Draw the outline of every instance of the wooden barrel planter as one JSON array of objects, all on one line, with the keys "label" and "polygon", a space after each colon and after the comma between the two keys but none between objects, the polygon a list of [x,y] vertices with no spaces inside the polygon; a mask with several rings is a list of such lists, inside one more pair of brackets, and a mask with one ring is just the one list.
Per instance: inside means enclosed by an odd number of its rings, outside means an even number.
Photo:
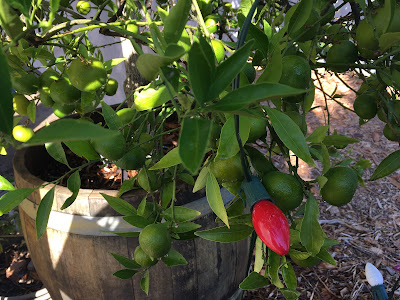
[{"label": "wooden barrel planter", "polygon": [[[36,240],[35,223],[36,210],[41,199],[53,185],[37,190],[20,204],[20,213],[23,230],[28,247],[37,272],[53,300],[70,299],[74,300],[145,299],[157,300],[178,299],[235,299],[241,294],[237,287],[246,276],[249,251],[249,239],[234,243],[217,243],[200,239],[174,241],[172,247],[186,258],[189,264],[184,266],[166,267],[161,261],[150,269],[150,291],[148,297],[140,288],[141,275],[137,274],[128,280],[121,280],[111,275],[115,272],[124,268],[109,253],[115,253],[132,258],[134,250],[138,244],[138,238],[122,237],[101,231],[136,231],[141,230],[126,223],[108,204],[99,193],[105,193],[113,196],[117,196],[118,190],[97,190],[81,189],[75,203],[61,212],[60,207],[71,193],[66,187],[56,186],[55,197],[46,232],[40,240]],[[31,147],[17,151],[14,158],[15,183],[18,188],[41,186],[45,182],[37,177],[38,171],[44,163],[51,163],[51,158],[43,147]],[[215,226],[215,216],[209,209],[206,198],[203,197],[187,204],[187,207],[199,210],[202,214],[195,222],[202,225],[202,229],[207,229]],[[137,190],[122,197],[135,206],[143,199],[144,191]],[[227,203],[233,196],[227,191],[222,194]],[[187,197],[194,197],[188,187]]]}]

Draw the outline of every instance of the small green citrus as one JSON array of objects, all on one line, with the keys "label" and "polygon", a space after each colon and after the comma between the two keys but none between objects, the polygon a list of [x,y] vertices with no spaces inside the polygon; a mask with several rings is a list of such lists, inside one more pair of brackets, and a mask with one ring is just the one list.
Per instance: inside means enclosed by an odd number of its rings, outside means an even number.
[{"label": "small green citrus", "polygon": [[210,33],[216,33],[219,27],[220,17],[216,15],[210,15],[206,17],[205,21],[205,25]]},{"label": "small green citrus", "polygon": [[70,79],[67,77],[63,77],[58,80],[52,83],[50,87],[50,95],[53,101],[62,105],[69,104],[71,104],[78,101],[81,97],[81,92],[72,85]]},{"label": "small green citrus", "polygon": [[141,231],[139,235],[139,243],[141,247],[146,254],[152,258],[159,258],[164,256],[168,253],[171,248],[171,238],[165,226],[158,224],[150,224]]},{"label": "small green citrus", "polygon": [[139,147],[135,147],[129,151],[117,161],[115,163],[117,166],[123,169],[128,170],[137,170],[143,166],[145,162],[146,156],[143,150]]},{"label": "small green citrus", "polygon": [[241,163],[240,155],[236,153],[236,155],[228,159],[224,160],[215,160],[210,163],[210,168],[212,172],[219,182],[228,182],[241,181],[244,177],[242,168]]},{"label": "small green citrus", "polygon": [[29,107],[30,102],[24,95],[15,93],[14,95],[13,93],[13,107],[14,111],[18,113],[21,116],[26,116],[28,115],[27,111],[28,105]]},{"label": "small green citrus", "polygon": [[368,93],[364,93],[356,98],[353,105],[355,113],[362,119],[371,119],[376,115],[377,111],[377,106],[376,99],[372,94]]},{"label": "small green citrus", "polygon": [[137,246],[134,252],[134,259],[139,265],[147,267],[150,267],[156,264],[158,261],[157,259],[153,259],[148,256],[143,250],[141,247],[142,246]]},{"label": "small green citrus", "polygon": [[355,63],[358,58],[358,51],[356,46],[352,42],[348,41],[342,41],[338,44],[334,44],[328,51],[326,61],[328,65],[333,65],[329,67],[332,71],[341,73],[347,71],[349,68],[349,64]]},{"label": "small green citrus", "polygon": [[34,134],[33,130],[30,128],[26,127],[22,125],[18,125],[13,128],[12,134],[15,140],[22,142],[26,142],[32,138]]},{"label": "small green citrus", "polygon": [[74,86],[81,91],[92,92],[99,88],[106,83],[107,77],[107,72],[102,62],[96,59],[91,58],[86,61],[82,61],[80,58],[73,60],[67,71],[69,77],[73,86]]},{"label": "small green citrus", "polygon": [[53,111],[53,112],[57,117],[62,118],[72,113],[76,108],[77,107],[73,104],[66,104],[54,103],[52,107]]},{"label": "small green citrus", "polygon": [[225,49],[221,41],[219,40],[214,39],[212,40],[211,41],[211,45],[215,54],[217,61],[217,62],[221,62],[224,59],[225,55]]},{"label": "small green citrus", "polygon": [[100,138],[91,140],[91,144],[96,151],[104,157],[110,160],[115,161],[120,159],[126,152],[126,143],[124,137],[119,131],[118,134],[112,136],[107,138]]},{"label": "small green citrus", "polygon": [[87,15],[91,10],[91,7],[89,2],[85,1],[78,1],[76,5],[77,12],[83,15]]},{"label": "small green citrus", "polygon": [[379,42],[375,35],[373,27],[366,19],[362,19],[364,20],[361,20],[357,27],[356,33],[357,47],[362,48],[370,50],[377,50],[379,47]]},{"label": "small green citrus", "polygon": [[[383,132],[384,135],[388,140],[393,141],[398,141],[398,137],[400,137],[400,127],[394,124],[391,125],[392,129],[390,128],[388,124],[387,123],[384,127]],[[394,129],[394,133],[393,131]]]},{"label": "small green citrus", "polygon": [[250,129],[249,136],[247,142],[252,143],[256,142],[259,139],[263,139],[266,137],[267,131],[266,129],[267,125],[267,120],[265,119],[253,118],[249,118],[250,124]]},{"label": "small green citrus", "polygon": [[115,95],[117,91],[118,87],[118,81],[112,78],[110,78],[107,83],[105,87],[105,91],[106,95],[111,96]]}]

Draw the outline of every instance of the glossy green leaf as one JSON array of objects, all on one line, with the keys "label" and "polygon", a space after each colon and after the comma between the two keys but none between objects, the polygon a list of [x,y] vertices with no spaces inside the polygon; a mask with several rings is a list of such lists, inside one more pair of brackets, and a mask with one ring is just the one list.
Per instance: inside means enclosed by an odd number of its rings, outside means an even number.
[{"label": "glossy green leaf", "polygon": [[104,62],[104,67],[107,71],[111,71],[113,67],[126,60],[128,59],[126,58],[114,58],[116,59],[112,59]]},{"label": "glossy green leaf", "polygon": [[267,107],[265,107],[272,125],[276,133],[281,140],[294,154],[307,163],[312,166],[316,166],[312,159],[310,152],[303,134],[298,126],[290,117],[276,109]]},{"label": "glossy green leaf", "polygon": [[114,276],[120,279],[129,279],[139,271],[137,271],[129,269],[123,269],[118,271],[114,273],[113,272],[113,277]]},{"label": "glossy green leaf", "polygon": [[313,143],[317,144],[322,142],[324,139],[329,128],[329,126],[319,126],[321,127],[317,127],[306,139],[307,142]]},{"label": "glossy green leaf", "polygon": [[290,289],[296,290],[297,286],[297,277],[294,271],[293,267],[291,263],[287,262],[287,264],[282,267],[282,276],[284,280],[286,286]]},{"label": "glossy green leaf", "polygon": [[162,86],[157,89],[149,88],[143,90],[139,93],[135,93],[135,97],[134,108],[138,111],[142,111],[154,108],[162,105],[165,103],[170,100],[170,95],[166,86]]},{"label": "glossy green leaf", "polygon": [[175,220],[179,222],[183,222],[191,220],[201,215],[201,212],[195,210],[180,206],[175,206],[169,208],[162,213],[162,216],[167,220],[172,220],[174,216]]},{"label": "glossy green leaf", "polygon": [[99,159],[100,158],[99,154],[95,151],[93,147],[89,142],[84,140],[79,140],[81,141],[64,141],[64,144],[73,152],[77,155],[81,157],[84,157],[89,160]]},{"label": "glossy green leaf", "polygon": [[279,272],[281,260],[281,256],[270,249],[268,249],[268,273],[270,277],[271,283],[275,285],[275,286],[279,288],[283,288],[284,287],[279,277]]},{"label": "glossy green leaf", "polygon": [[296,89],[286,85],[275,83],[266,82],[252,85],[245,86],[237,89],[231,92],[226,95],[219,101],[215,104],[210,105],[206,108],[213,111],[231,112],[239,110],[249,105],[260,101],[265,100],[271,97],[283,97],[300,94],[306,92],[306,90]]},{"label": "glossy green leaf", "polygon": [[397,150],[386,157],[378,166],[374,172],[369,180],[375,180],[389,175],[400,168],[400,150]]},{"label": "glossy green leaf", "polygon": [[167,168],[180,164],[182,162],[180,157],[179,154],[179,148],[177,147],[170,151],[164,156],[154,165],[148,170],[156,170],[160,169]]},{"label": "glossy green leaf", "polygon": [[[12,87],[10,79],[9,70],[7,60],[5,55],[2,49],[0,49],[0,89],[2,92],[2,96],[0,99],[0,132],[7,134],[11,134],[13,127],[13,113],[14,115],[13,106]],[[2,16],[2,12],[0,12],[0,19]],[[6,0],[0,0],[0,1],[4,2]]]},{"label": "glossy green leaf", "polygon": [[233,225],[229,228],[225,226],[219,227],[203,231],[198,231],[194,234],[204,239],[212,241],[225,243],[236,242],[244,239],[251,235],[253,228],[246,225]]},{"label": "glossy green leaf", "polygon": [[45,147],[48,153],[49,154],[56,160],[68,166],[69,166],[66,156],[65,152],[61,144],[61,142],[50,142],[52,143],[47,143],[46,142]]},{"label": "glossy green leaf", "polygon": [[200,36],[199,39],[199,43],[204,56],[206,58],[207,62],[207,63],[211,69],[213,75],[215,73],[216,69],[215,62],[216,64],[216,59],[214,51],[211,45],[204,37]]},{"label": "glossy green leaf", "polygon": [[169,182],[163,185],[162,191],[161,204],[162,208],[165,209],[166,209],[172,200],[174,194],[175,188],[175,182],[173,181],[174,182]]},{"label": "glossy green leaf", "polygon": [[15,188],[7,179],[0,175],[0,191],[10,191],[15,190]]},{"label": "glossy green leaf", "polygon": [[249,156],[252,167],[254,168],[260,177],[271,171],[275,170],[275,168],[272,162],[266,158],[265,154],[261,153],[260,151],[253,147],[247,145],[246,144],[245,149]]},{"label": "glossy green leaf", "polygon": [[110,253],[120,264],[127,268],[132,269],[140,269],[141,267],[140,265],[133,260],[130,259],[126,257],[119,254],[114,253]]},{"label": "glossy green leaf", "polygon": [[184,265],[188,264],[188,263],[184,257],[178,252],[172,249],[171,249],[166,256],[162,257],[161,259],[167,266],[172,267],[170,266]]},{"label": "glossy green leaf", "polygon": [[210,172],[209,171],[209,175],[207,179],[206,188],[206,196],[210,207],[215,214],[229,227],[228,217],[227,214],[221,194],[219,185],[214,175]]},{"label": "glossy green leaf", "polygon": [[7,0],[8,3],[14,8],[18,10],[22,13],[23,13],[25,17],[29,17],[29,11],[31,7],[31,0]]},{"label": "glossy green leaf", "polygon": [[187,22],[191,6],[191,0],[179,0],[174,7],[173,6],[168,15],[164,21],[164,28],[163,32],[165,40],[168,44],[178,42],[181,36]]},{"label": "glossy green leaf", "polygon": [[204,159],[207,149],[207,144],[208,143],[204,142],[209,140],[211,125],[211,121],[205,119],[195,118],[185,118],[183,121],[179,141],[179,155],[184,166],[188,170],[193,174],[197,172],[201,165]]},{"label": "glossy green leaf", "polygon": [[79,176],[79,171],[75,171],[68,179],[67,184],[68,189],[72,192],[72,195],[66,199],[61,208],[61,210],[62,210],[68,207],[75,201],[80,189],[81,183],[80,174]]},{"label": "glossy green leaf", "polygon": [[33,122],[31,123],[35,123],[36,119],[36,106],[35,101],[30,101],[29,105],[28,105],[27,110],[28,118]]},{"label": "glossy green leaf", "polygon": [[194,42],[188,54],[188,69],[189,79],[196,101],[201,105],[207,101],[208,101],[208,94],[211,83],[214,76],[214,71],[213,73],[212,68],[209,64],[209,60],[205,55],[199,43]]},{"label": "glossy green leaf", "polygon": [[36,216],[36,229],[37,239],[39,240],[46,230],[48,221],[53,203],[54,198],[55,186],[56,188],[55,184],[46,194],[41,201],[38,208]]},{"label": "glossy green leaf", "polygon": [[180,222],[177,227],[174,226],[170,229],[175,233],[184,233],[188,232],[193,231],[200,228],[202,226],[196,223],[190,222]]},{"label": "glossy green leaf", "polygon": [[121,134],[117,131],[106,129],[99,125],[94,124],[90,121],[79,119],[81,120],[71,119],[60,119],[43,128],[36,133],[26,144],[32,145],[36,145],[43,144],[49,142],[55,142],[75,140],[85,140],[101,138],[101,139],[106,138],[112,137]]},{"label": "glossy green leaf", "polygon": [[108,104],[103,101],[101,101],[102,113],[105,121],[109,129],[116,130],[117,130],[123,127],[123,124],[121,119],[112,108]]},{"label": "glossy green leaf", "polygon": [[207,179],[208,177],[209,169],[207,168],[202,168],[195,182],[193,189],[193,193],[194,193],[200,190],[206,186]]},{"label": "glossy green leaf", "polygon": [[307,250],[310,253],[314,256],[319,253],[324,242],[324,233],[318,221],[319,213],[319,208],[317,203],[314,197],[310,194],[306,202],[304,218],[302,222],[300,233],[301,243]]},{"label": "glossy green leaf", "polygon": [[400,32],[388,32],[390,33],[385,33],[380,36],[379,41],[379,46],[381,51],[384,52],[388,49],[397,44],[400,40]]},{"label": "glossy green leaf", "polygon": [[127,232],[121,231],[100,231],[102,232],[114,234],[118,236],[125,237],[135,237],[137,238],[139,236],[140,232],[136,231],[125,231]]},{"label": "glossy green leaf", "polygon": [[296,291],[297,290],[285,289],[281,288],[280,291],[284,296],[286,300],[294,300],[300,297],[300,292]]},{"label": "glossy green leaf", "polygon": [[278,83],[281,77],[282,71],[282,56],[280,51],[274,51],[274,52],[271,57],[268,61],[266,68],[257,80],[257,83],[269,82],[274,83]]},{"label": "glossy green leaf", "polygon": [[146,293],[147,296],[149,292],[149,270],[147,269],[144,275],[141,279],[140,285],[142,290]]},{"label": "glossy green leaf", "polygon": [[239,74],[246,64],[248,58],[253,45],[253,41],[249,41],[244,46],[239,49],[232,55],[216,68],[216,74],[212,81],[210,86],[208,92],[207,100],[212,100],[218,97],[221,92],[225,90],[225,88],[231,84],[235,77]]},{"label": "glossy green leaf", "polygon": [[267,278],[256,272],[252,272],[240,283],[239,288],[243,290],[250,290],[257,289],[265,287],[268,283],[268,282]]},{"label": "glossy green leaf", "polygon": [[289,251],[289,255],[294,258],[300,260],[304,260],[310,257],[311,255],[311,254],[307,252],[303,252],[295,249],[290,249]]},{"label": "glossy green leaf", "polygon": [[326,248],[321,248],[320,252],[316,255],[317,257],[326,262],[332,265],[336,266],[337,264],[337,263],[333,257],[331,255]]},{"label": "glossy green leaf", "polygon": [[264,258],[263,247],[263,243],[259,237],[257,235],[255,246],[255,256],[254,267],[254,271],[258,273],[260,272],[264,265]]},{"label": "glossy green leaf", "polygon": [[19,189],[13,190],[8,192],[2,196],[1,195],[0,202],[0,216],[6,213],[7,213],[16,207],[36,189],[30,188],[21,188]]},{"label": "glossy green leaf", "polygon": [[132,177],[127,180],[124,180],[119,191],[117,195],[119,197],[125,193],[135,188],[134,186],[135,180],[136,182],[136,177]]},{"label": "glossy green leaf", "polygon": [[149,225],[152,224],[152,221],[142,216],[136,215],[131,215],[129,216],[123,217],[124,220],[133,226],[139,228],[144,228]]},{"label": "glossy green leaf", "polygon": [[125,216],[136,215],[136,209],[130,204],[126,201],[120,198],[111,196],[103,193],[100,193],[112,208],[117,212]]},{"label": "glossy green leaf", "polygon": [[[11,39],[15,38],[16,36],[22,32],[23,28],[23,24],[19,17],[19,13],[14,10],[9,4],[8,0],[0,0],[0,26]],[[3,67],[7,65],[8,64],[3,62],[5,61],[1,61],[0,66]],[[5,77],[1,76],[0,78],[4,79]],[[17,2],[19,1],[15,0],[13,1]],[[11,89],[10,92],[11,94]]]},{"label": "glossy green leaf", "polygon": [[359,140],[345,136],[346,135],[334,134],[332,135],[326,136],[323,141],[323,143],[327,146],[332,146],[339,147],[341,148],[346,146],[349,144],[353,143],[357,143],[360,141]]},{"label": "glossy green leaf", "polygon": [[[234,120],[234,116],[230,116],[222,127],[216,159],[224,160],[232,157],[239,152],[239,146],[237,142],[236,135]],[[243,144],[245,144],[248,138],[250,131],[250,122],[249,118],[240,115],[239,120],[239,134],[241,138]]]},{"label": "glossy green leaf", "polygon": [[295,32],[301,29],[302,29],[310,15],[313,7],[313,0],[304,0],[300,1],[296,9],[290,19],[290,21],[288,27],[288,34],[290,35]]},{"label": "glossy green leaf", "polygon": [[329,180],[324,176],[320,175],[322,176],[318,176],[316,179],[319,185],[320,191],[327,182]]},{"label": "glossy green leaf", "polygon": [[313,81],[313,79],[310,79],[310,85],[309,85],[311,90],[308,92],[305,95],[302,107],[304,112],[307,113],[309,112],[313,105],[315,98],[315,87]]}]

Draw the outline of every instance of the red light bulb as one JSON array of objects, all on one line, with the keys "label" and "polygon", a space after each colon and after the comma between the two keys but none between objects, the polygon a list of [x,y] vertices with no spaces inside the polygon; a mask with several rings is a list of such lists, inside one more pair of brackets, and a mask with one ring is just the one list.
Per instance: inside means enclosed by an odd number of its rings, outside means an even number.
[{"label": "red light bulb", "polygon": [[257,234],[267,247],[279,255],[285,255],[288,253],[290,246],[290,231],[288,222],[282,211],[274,204],[268,200],[262,200],[254,204],[252,212],[252,220],[254,228]]}]

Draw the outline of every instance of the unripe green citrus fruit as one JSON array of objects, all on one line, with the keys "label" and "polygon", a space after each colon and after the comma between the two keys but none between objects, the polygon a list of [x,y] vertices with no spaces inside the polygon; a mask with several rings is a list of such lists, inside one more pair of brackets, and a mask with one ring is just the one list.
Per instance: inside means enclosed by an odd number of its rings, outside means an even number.
[{"label": "unripe green citrus fruit", "polygon": [[135,24],[130,24],[126,25],[126,30],[136,34],[140,33],[139,32],[139,27]]},{"label": "unripe green citrus fruit", "polygon": [[22,125],[18,125],[13,128],[12,134],[15,140],[22,142],[26,142],[32,138],[34,134],[33,130],[30,128],[26,127]]},{"label": "unripe green citrus fruit", "polygon": [[158,224],[150,224],[141,231],[139,235],[139,243],[144,252],[152,258],[159,258],[164,256],[168,253],[171,248],[171,238],[165,226]]},{"label": "unripe green citrus fruit", "polygon": [[356,98],[353,105],[355,113],[362,119],[371,119],[376,116],[377,110],[377,105],[375,97],[371,94],[367,93],[364,93]]},{"label": "unripe green citrus fruit", "polygon": [[131,122],[136,112],[136,110],[132,108],[125,108],[118,110],[116,113],[119,117],[123,123],[123,124],[127,124],[127,123]]},{"label": "unripe green citrus fruit", "polygon": [[115,161],[120,159],[126,152],[126,143],[124,137],[119,131],[118,134],[105,138],[100,138],[91,140],[91,144],[96,151],[104,157],[110,160]]},{"label": "unripe green citrus fruit", "polygon": [[80,58],[73,60],[70,66],[67,71],[69,77],[73,86],[74,86],[81,91],[92,92],[96,90],[106,83],[107,77],[107,72],[102,62],[93,58],[88,59],[87,61],[82,61]]},{"label": "unripe green citrus fruit", "polygon": [[50,90],[48,87],[44,87],[39,89],[40,96],[40,100],[43,105],[47,107],[52,107],[55,103],[52,99],[50,95]]},{"label": "unripe green citrus fruit", "polygon": [[355,63],[358,58],[358,51],[356,46],[352,42],[348,41],[342,41],[338,44],[334,44],[328,51],[326,60],[327,64],[330,64],[334,65],[329,67],[332,71],[341,73],[347,71],[349,68],[349,64]]},{"label": "unripe green citrus fruit", "polygon": [[83,15],[87,15],[91,10],[91,7],[89,2],[85,1],[78,1],[76,5],[77,12]]},{"label": "unripe green citrus fruit", "polygon": [[13,93],[13,107],[14,111],[18,113],[21,116],[26,116],[28,115],[27,111],[28,105],[29,107],[30,102],[24,95],[15,93],[14,95]]},{"label": "unripe green citrus fruit", "polygon": [[335,206],[343,206],[351,201],[357,188],[358,183],[358,179],[356,173],[351,168],[342,166],[338,166],[332,168],[324,175],[328,180],[321,190],[322,199],[328,203]]},{"label": "unripe green citrus fruit", "polygon": [[66,104],[54,103],[52,107],[53,111],[53,112],[57,117],[62,118],[70,114],[76,109],[76,105],[72,104]]},{"label": "unripe green citrus fruit", "polygon": [[215,160],[210,163],[210,168],[212,172],[216,178],[219,182],[229,182],[240,181],[244,178],[243,170],[241,164],[240,156],[241,155],[237,154],[229,159],[221,160]]},{"label": "unripe green citrus fruit", "polygon": [[116,165],[121,168],[127,170],[137,170],[141,168],[144,164],[145,163],[146,155],[143,150],[139,147],[135,147],[122,156],[119,160],[115,162]]},{"label": "unripe green citrus fruit", "polygon": [[72,85],[70,79],[67,77],[63,77],[56,81],[51,84],[50,89],[50,95],[53,101],[62,105],[71,104],[78,101],[81,97],[81,92]]},{"label": "unripe green citrus fruit", "polygon": [[33,94],[37,92],[39,87],[39,80],[35,75],[31,73],[27,73],[21,74],[18,73],[11,76],[11,81],[13,89],[19,93],[27,95]]},{"label": "unripe green citrus fruit", "polygon": [[39,76],[39,84],[40,88],[47,88],[49,89],[52,83],[59,79],[60,75],[59,73],[54,70],[49,68]]},{"label": "unripe green citrus fruit", "polygon": [[156,264],[158,261],[157,259],[153,259],[148,256],[143,250],[141,247],[142,246],[137,246],[134,252],[134,259],[139,265],[147,267],[150,267]]},{"label": "unripe green citrus fruit", "polygon": [[105,87],[105,91],[106,95],[111,96],[115,95],[117,91],[118,87],[118,81],[112,78],[110,78],[107,83]]},{"label": "unripe green citrus fruit", "polygon": [[211,39],[211,45],[215,54],[217,61],[217,62],[221,62],[224,59],[225,55],[225,49],[221,41],[213,39],[212,41]]},{"label": "unripe green citrus fruit", "polygon": [[205,25],[210,33],[216,33],[219,27],[220,17],[216,15],[209,15],[205,20]]},{"label": "unripe green citrus fruit", "polygon": [[256,142],[258,139],[262,139],[266,137],[267,132],[266,128],[267,124],[267,119],[251,118],[249,119],[250,125],[250,129],[249,136],[247,142],[252,143]]},{"label": "unripe green citrus fruit", "polygon": [[362,48],[370,50],[377,50],[379,47],[379,41],[376,39],[373,27],[372,25],[368,23],[366,19],[362,19],[357,27],[356,33],[357,47]]},{"label": "unripe green citrus fruit", "polygon": [[[388,124],[387,123],[384,127],[383,132],[384,135],[388,140],[393,141],[398,141],[398,138],[396,137],[396,133],[399,138],[400,138],[400,127],[394,124],[390,125],[392,126],[392,129],[390,128]],[[394,129],[394,133],[393,131]]]},{"label": "unripe green citrus fruit", "polygon": [[279,171],[272,171],[265,174],[262,180],[263,184],[270,195],[272,199],[279,208],[285,213],[294,209],[298,207],[301,203],[303,199],[303,193],[301,184],[297,181],[295,177],[289,174],[283,173]]}]

